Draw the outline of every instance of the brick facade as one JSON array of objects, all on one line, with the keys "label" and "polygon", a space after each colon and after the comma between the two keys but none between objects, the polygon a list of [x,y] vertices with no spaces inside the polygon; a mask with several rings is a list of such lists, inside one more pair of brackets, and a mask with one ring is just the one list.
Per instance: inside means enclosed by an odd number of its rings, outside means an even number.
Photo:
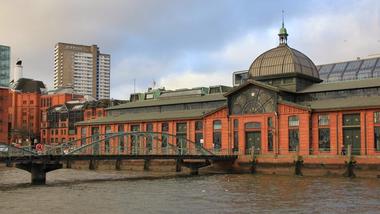
[{"label": "brick facade", "polygon": [[68,128],[68,121],[61,121],[62,128],[51,130],[48,124],[48,109],[54,106],[62,105],[69,101],[74,100],[82,100],[84,96],[68,93],[61,94],[49,94],[41,95],[41,105],[40,109],[41,113],[41,117],[40,142],[44,143],[51,143],[57,141],[56,143],[66,141],[70,139],[75,139],[75,133],[70,135]]},{"label": "brick facade", "polygon": [[[169,129],[168,133],[176,135],[176,124],[185,122],[187,125],[187,138],[191,141],[195,141],[195,122],[201,120],[203,123],[203,132],[204,147],[209,150],[226,154],[232,154],[234,145],[234,132],[238,131],[238,147],[236,153],[244,156],[246,153],[246,131],[245,124],[252,122],[261,124],[260,128],[255,131],[261,132],[261,143],[260,154],[267,155],[288,155],[293,156],[297,154],[306,156],[313,155],[328,157],[340,156],[343,144],[343,132],[342,119],[344,114],[359,113],[361,117],[360,130],[361,146],[360,155],[378,155],[380,152],[375,150],[374,126],[378,126],[374,122],[374,112],[380,112],[380,109],[375,109],[340,111],[322,112],[312,111],[308,109],[288,104],[279,103],[277,109],[277,113],[273,112],[258,114],[236,115],[229,115],[227,106],[207,115],[200,119],[150,121],[135,121],[132,123],[126,123],[93,125],[77,125],[77,139],[81,138],[81,129],[86,128],[87,137],[91,137],[91,127],[100,127],[100,134],[105,134],[105,127],[110,125],[112,132],[117,132],[117,125],[124,124],[124,131],[131,132],[131,125],[140,125],[140,131],[146,131],[146,123],[153,123],[153,132],[162,132],[162,123],[169,123]],[[322,151],[319,147],[319,128],[328,128],[330,131],[330,136],[329,149]],[[217,151],[214,150],[213,137],[213,125],[214,121],[221,121],[221,149]],[[289,130],[294,128],[299,130],[299,146],[298,151],[289,151]],[[328,125],[318,126],[318,115],[327,115],[329,119]],[[296,116],[299,118],[299,125],[295,127],[289,127],[289,117]],[[273,149],[269,151],[268,138],[268,134],[270,130],[273,134]],[[272,118],[273,126],[269,127],[268,122],[268,118]],[[238,120],[238,129],[234,128],[234,121]],[[169,142],[173,144],[176,142]]]},{"label": "brick facade", "polygon": [[0,143],[4,143],[2,144],[8,143],[8,118],[9,120],[8,112],[10,104],[10,98],[9,89],[7,88],[0,88]]},{"label": "brick facade", "polygon": [[10,137],[10,142],[17,142],[24,141],[28,139],[32,141],[35,139],[39,139],[40,127],[40,93],[24,93],[17,91],[10,91],[11,105],[9,109],[9,116],[11,124]]}]

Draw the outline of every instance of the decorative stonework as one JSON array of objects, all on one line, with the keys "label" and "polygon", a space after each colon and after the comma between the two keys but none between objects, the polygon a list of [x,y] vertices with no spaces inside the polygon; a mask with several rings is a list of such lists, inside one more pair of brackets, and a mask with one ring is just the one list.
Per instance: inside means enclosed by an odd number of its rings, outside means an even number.
[{"label": "decorative stonework", "polygon": [[231,114],[252,114],[259,113],[274,112],[276,108],[276,96],[275,92],[260,88],[256,86],[250,86],[244,89],[237,93],[230,98]]}]

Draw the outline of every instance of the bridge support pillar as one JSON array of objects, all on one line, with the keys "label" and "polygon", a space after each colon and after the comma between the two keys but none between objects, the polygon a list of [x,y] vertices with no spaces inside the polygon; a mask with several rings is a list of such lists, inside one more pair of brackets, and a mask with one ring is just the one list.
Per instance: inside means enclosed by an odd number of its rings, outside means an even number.
[{"label": "bridge support pillar", "polygon": [[46,184],[46,171],[41,166],[31,167],[31,181],[32,185],[42,185]]},{"label": "bridge support pillar", "polygon": [[31,184],[34,185],[44,185],[46,182],[46,173],[63,167],[63,164],[55,162],[53,163],[36,163],[28,162],[26,163],[22,163],[16,164],[16,167],[20,169],[25,170],[31,173]]},{"label": "bridge support pillar", "polygon": [[144,159],[144,170],[147,171],[149,170],[150,163],[150,159]]},{"label": "bridge support pillar", "polygon": [[13,167],[13,165],[11,161],[12,160],[7,160],[6,163],[6,167]]},{"label": "bridge support pillar", "polygon": [[176,172],[181,172],[182,170],[182,162],[184,162],[180,159],[177,159],[176,162]]},{"label": "bridge support pillar", "polygon": [[199,168],[190,168],[190,175],[199,175]]},{"label": "bridge support pillar", "polygon": [[255,174],[256,173],[257,161],[256,159],[253,159],[251,163],[250,169],[250,173],[252,174]]},{"label": "bridge support pillar", "polygon": [[92,159],[91,159],[89,163],[89,170],[96,170],[96,164],[97,166],[96,161],[97,160]]},{"label": "bridge support pillar", "polygon": [[72,161],[71,160],[67,160],[66,164],[66,168],[71,169],[72,167]]},{"label": "bridge support pillar", "polygon": [[346,177],[353,178],[357,177],[356,176],[354,171],[355,165],[356,167],[356,162],[353,157],[349,157],[349,159],[345,162],[346,166],[346,170],[343,175]]},{"label": "bridge support pillar", "polygon": [[121,170],[121,159],[117,159],[115,163],[115,169],[117,170]]},{"label": "bridge support pillar", "polygon": [[199,173],[199,169],[203,167],[205,167],[211,165],[210,161],[208,160],[204,160],[206,161],[190,161],[186,162],[182,161],[181,165],[190,169],[190,175],[198,175]]}]

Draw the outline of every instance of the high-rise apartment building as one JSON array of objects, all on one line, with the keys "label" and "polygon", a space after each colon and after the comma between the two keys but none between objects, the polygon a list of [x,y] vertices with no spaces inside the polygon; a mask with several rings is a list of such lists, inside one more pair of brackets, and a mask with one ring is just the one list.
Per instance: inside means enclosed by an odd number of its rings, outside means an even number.
[{"label": "high-rise apartment building", "polygon": [[91,96],[97,99],[110,99],[110,54],[103,54],[99,52],[99,48],[95,45],[88,46],[63,43],[59,43],[55,45],[54,72],[54,88],[66,87],[67,86],[72,86],[76,94],[86,95]]},{"label": "high-rise apartment building", "polygon": [[97,93],[96,97],[99,99],[109,99],[110,97],[110,61],[111,56],[108,54],[99,54],[98,62],[99,62],[98,68],[97,81]]},{"label": "high-rise apartment building", "polygon": [[9,87],[10,77],[10,47],[6,46],[0,45],[0,86],[7,87]]}]

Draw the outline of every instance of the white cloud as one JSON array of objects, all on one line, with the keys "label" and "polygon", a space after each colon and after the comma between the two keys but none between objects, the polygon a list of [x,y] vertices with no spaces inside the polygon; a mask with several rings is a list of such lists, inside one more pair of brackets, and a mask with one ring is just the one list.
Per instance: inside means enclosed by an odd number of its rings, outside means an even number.
[{"label": "white cloud", "polygon": [[201,73],[197,73],[193,71],[186,71],[177,75],[171,75],[164,77],[159,80],[159,86],[168,89],[191,88],[204,86],[206,87],[216,85],[231,85],[232,83],[231,78],[232,74],[228,72],[219,72]]},{"label": "white cloud", "polygon": [[[275,12],[279,7],[277,2],[256,2],[252,8],[247,3],[223,1],[207,2],[201,1],[182,2],[166,0],[159,1],[113,0],[111,5],[108,1],[94,0],[68,1],[48,0],[2,0],[0,10],[0,44],[11,45],[13,64],[18,56],[24,60],[24,72],[26,76],[42,80],[51,87],[53,79],[53,49],[56,42],[70,42],[84,44],[98,44],[101,52],[110,53],[112,58],[111,89],[111,96],[115,98],[128,98],[133,89],[133,79],[136,79],[136,91],[142,91],[151,86],[154,79],[159,83],[173,89],[177,88],[215,85],[220,84],[231,85],[232,71],[248,69],[253,60],[261,53],[277,45],[277,35],[280,23],[274,20],[280,15]],[[289,44],[307,55],[317,64],[348,60],[380,52],[380,1],[322,1],[318,0],[306,3],[287,1],[293,11],[286,20],[286,26],[289,32]],[[218,2],[218,6],[208,10],[208,5],[213,5]],[[316,12],[309,14],[312,8]]]},{"label": "white cloud", "polygon": [[290,40],[293,45],[301,51],[305,53],[317,64],[330,63],[340,61],[354,60],[357,56],[362,58],[375,53],[380,53],[380,11],[379,5],[363,4],[351,9],[350,13],[324,13],[316,14],[304,19],[292,20],[288,25],[288,30],[293,28],[296,32],[290,31]]}]

